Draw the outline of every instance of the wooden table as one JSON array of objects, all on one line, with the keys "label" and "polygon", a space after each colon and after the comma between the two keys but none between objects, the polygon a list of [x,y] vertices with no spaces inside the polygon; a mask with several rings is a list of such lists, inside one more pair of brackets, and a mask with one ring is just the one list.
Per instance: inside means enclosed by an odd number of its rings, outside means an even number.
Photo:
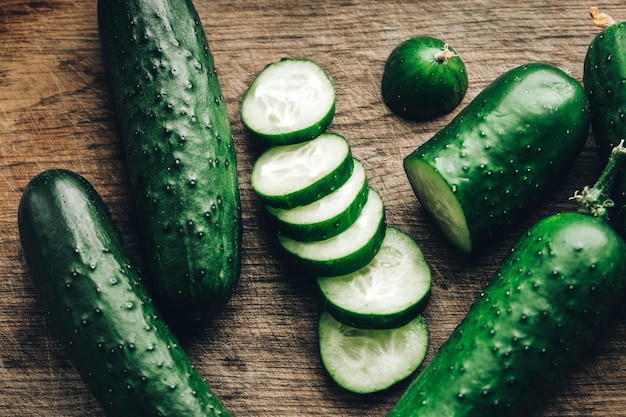
[{"label": "wooden table", "polygon": [[[217,64],[237,146],[244,221],[243,271],[240,288],[224,312],[217,318],[180,335],[195,364],[236,416],[384,416],[406,388],[408,380],[383,393],[361,397],[343,391],[326,375],[319,358],[316,328],[320,303],[311,280],[282,262],[273,230],[265,221],[263,211],[249,184],[251,167],[261,147],[243,128],[239,116],[240,98],[254,75],[268,63],[287,55],[317,60],[332,76],[337,88],[337,115],[330,129],[347,137],[354,153],[365,165],[372,185],[385,200],[388,223],[409,233],[421,246],[433,270],[433,294],[426,314],[431,336],[426,362],[430,359],[467,310],[514,241],[533,222],[551,213],[573,208],[568,199],[573,191],[593,182],[600,169],[591,134],[582,155],[553,193],[488,250],[472,256],[461,255],[449,246],[416,202],[402,169],[401,159],[443,126],[457,112],[427,123],[407,123],[393,116],[381,102],[380,81],[384,62],[391,50],[404,39],[417,35],[431,35],[449,42],[465,60],[471,84],[462,107],[499,74],[517,65],[543,60],[568,70],[577,79],[582,80],[582,65],[587,46],[599,30],[592,25],[586,10],[593,4],[577,0],[507,2],[413,1],[329,1],[195,0]],[[132,198],[100,51],[95,1],[59,0],[28,1],[1,0],[0,13],[0,416],[104,416],[51,334],[24,266],[16,223],[16,207],[27,180],[46,168],[60,167],[72,169],[87,177],[103,196],[133,256],[140,266]],[[626,314],[621,312],[585,359],[536,415],[543,416],[626,417]],[[617,18],[626,17],[622,1],[610,1],[597,5]]]}]

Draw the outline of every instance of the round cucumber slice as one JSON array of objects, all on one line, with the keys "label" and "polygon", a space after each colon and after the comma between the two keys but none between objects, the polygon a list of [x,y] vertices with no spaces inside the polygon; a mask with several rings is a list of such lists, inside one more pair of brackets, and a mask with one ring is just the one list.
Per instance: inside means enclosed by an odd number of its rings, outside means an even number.
[{"label": "round cucumber slice", "polygon": [[327,73],[315,62],[305,59],[284,58],[279,61],[267,65],[255,78],[246,92],[242,101],[241,116],[243,123],[257,136],[271,146],[291,144],[313,139],[326,130],[334,118],[336,93],[332,82]]},{"label": "round cucumber slice", "polygon": [[329,133],[324,133],[316,138],[309,141],[290,145],[274,146],[267,149],[255,162],[251,176],[251,186],[266,205],[281,208],[291,208],[312,203],[329,194],[344,184],[350,176],[354,166],[350,147],[346,139],[340,135]]},{"label": "round cucumber slice", "polygon": [[393,227],[387,227],[386,233],[378,253],[369,264],[355,272],[342,276],[317,278],[317,283],[329,312],[338,320],[353,327],[376,329],[392,328],[402,326],[420,314],[426,305],[430,294],[431,284],[431,272],[421,250],[414,240],[406,234]]},{"label": "round cucumber slice", "polygon": [[355,328],[339,322],[330,313],[323,311],[320,317],[318,327],[320,354],[322,362],[328,373],[338,385],[349,391],[360,394],[367,394],[384,390],[407,378],[421,365],[425,357],[429,339],[427,324],[423,316],[419,316],[403,326],[391,329],[373,330]]},{"label": "round cucumber slice", "polygon": [[305,271],[318,276],[332,276],[348,274],[357,270],[368,264],[374,257],[378,251],[385,235],[386,228],[384,208],[382,199],[376,191],[370,188],[368,192],[368,198],[359,216],[353,224],[341,233],[331,238],[319,241],[307,242],[297,241],[281,234],[278,235],[279,242],[293,262]]},{"label": "round cucumber slice", "polygon": [[360,161],[353,159],[354,168],[350,177],[344,184],[335,191],[320,199],[310,204],[289,209],[284,209],[267,206],[267,210],[275,221],[277,229],[284,235],[300,241],[314,241],[328,239],[346,230],[356,219],[360,213],[367,199],[368,191],[368,182],[365,168]]},{"label": "round cucumber slice", "polygon": [[471,252],[472,246],[469,228],[461,205],[456,197],[452,188],[432,166],[418,158],[407,157],[404,162],[404,168],[412,188],[417,198],[439,227],[442,233],[457,247],[464,252]]}]

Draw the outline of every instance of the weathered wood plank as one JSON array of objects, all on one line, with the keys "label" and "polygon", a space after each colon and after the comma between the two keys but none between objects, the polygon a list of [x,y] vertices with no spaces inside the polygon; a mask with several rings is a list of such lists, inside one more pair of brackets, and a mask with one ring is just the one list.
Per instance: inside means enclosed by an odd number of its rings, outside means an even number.
[{"label": "weathered wood plank", "polygon": [[[400,42],[413,35],[426,34],[445,39],[464,57],[471,83],[464,105],[495,77],[511,67],[531,61],[546,61],[570,70],[575,79],[582,79],[582,62],[587,46],[597,32],[588,19],[585,1],[467,2],[441,1],[298,1],[196,1],[218,66],[238,149],[244,220],[244,263],[241,287],[224,313],[214,321],[180,336],[198,367],[236,416],[382,416],[393,405],[409,381],[383,393],[366,397],[352,395],[337,388],[325,374],[317,352],[316,323],[319,305],[311,279],[284,265],[260,204],[248,185],[254,159],[262,149],[242,128],[238,113],[241,97],[252,77],[268,63],[284,56],[302,56],[321,62],[334,80],[338,92],[337,115],[331,129],[349,138],[354,154],[365,163],[372,187],[378,190],[385,201],[389,223],[408,232],[419,242],[434,271],[433,295],[426,314],[432,336],[427,361],[456,325],[517,236],[535,220],[547,214],[571,208],[566,199],[576,189],[592,181],[599,170],[591,135],[583,154],[556,191],[489,250],[471,257],[461,256],[449,247],[420,209],[402,172],[401,159],[445,124],[453,114],[428,123],[407,123],[392,116],[381,102],[379,84],[386,55]],[[38,1],[2,0],[0,7],[0,367],[0,416],[103,416],[50,333],[24,267],[17,234],[16,208],[26,181],[45,168],[62,167],[76,170],[92,181],[109,206],[137,263],[141,266],[130,191],[99,48],[95,1],[49,0]],[[623,353],[626,349],[626,316],[622,314],[572,377],[557,388],[557,395],[539,412],[539,416],[626,416],[626,368]],[[626,10],[619,1],[599,5],[616,16],[626,16]]]}]

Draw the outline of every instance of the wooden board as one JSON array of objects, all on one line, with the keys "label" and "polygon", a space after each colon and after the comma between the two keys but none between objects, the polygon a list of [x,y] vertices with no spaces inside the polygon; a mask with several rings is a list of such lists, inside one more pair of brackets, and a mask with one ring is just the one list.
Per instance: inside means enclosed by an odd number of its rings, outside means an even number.
[{"label": "wooden board", "polygon": [[[583,154],[548,198],[483,254],[461,256],[447,244],[418,205],[402,170],[401,159],[442,127],[455,113],[427,123],[407,123],[391,115],[382,102],[379,89],[384,61],[392,49],[405,38],[426,34],[446,40],[463,56],[471,83],[462,107],[499,74],[525,62],[546,61],[568,70],[577,79],[582,80],[582,64],[587,46],[598,31],[587,18],[588,3],[577,0],[508,2],[504,1],[334,1],[195,0],[217,64],[237,146],[244,221],[243,269],[240,288],[225,311],[215,321],[201,325],[180,336],[193,361],[236,416],[383,416],[406,388],[408,380],[383,393],[370,396],[355,396],[338,388],[325,373],[318,355],[316,327],[320,303],[311,280],[282,262],[273,233],[249,184],[251,167],[262,147],[243,128],[238,115],[241,96],[254,75],[268,63],[287,55],[316,59],[329,73],[337,86],[337,115],[330,129],[347,137],[355,155],[364,162],[372,185],[384,199],[389,224],[404,230],[419,242],[433,270],[433,296],[425,313],[431,334],[427,362],[463,316],[511,245],[528,226],[543,216],[572,207],[568,199],[572,192],[593,181],[600,169],[591,134]],[[102,195],[138,264],[137,230],[126,171],[101,56],[97,30],[96,1],[54,0],[31,1],[3,0],[0,4],[0,416],[104,416],[51,334],[26,272],[17,233],[16,211],[21,192],[30,178],[46,168],[60,167],[72,169],[87,177]],[[621,312],[572,376],[556,387],[555,396],[538,411],[537,416],[626,417],[626,314]],[[626,17],[626,7],[618,0],[597,5],[617,17]]]}]

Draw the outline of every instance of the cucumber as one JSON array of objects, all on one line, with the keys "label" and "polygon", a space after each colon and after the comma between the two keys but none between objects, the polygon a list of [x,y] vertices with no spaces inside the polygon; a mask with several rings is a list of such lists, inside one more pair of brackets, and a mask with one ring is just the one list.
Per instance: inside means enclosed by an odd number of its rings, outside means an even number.
[{"label": "cucumber", "polygon": [[545,63],[532,63],[517,67],[501,75],[486,88],[447,125],[430,139],[404,158],[404,169],[417,199],[434,220],[447,239],[462,252],[470,252],[490,242],[522,215],[529,206],[539,199],[546,189],[552,187],[580,154],[589,132],[589,111],[585,92],[581,84],[561,70]]},{"label": "cucumber", "polygon": [[444,115],[450,112],[460,104],[466,93],[468,86],[468,78],[464,62],[451,46],[439,39],[426,36],[418,36],[404,41],[393,50],[386,61],[382,77],[381,88],[383,100],[391,111],[405,119],[423,121],[430,120]]},{"label": "cucumber", "polygon": [[369,264],[348,275],[317,278],[317,284],[324,301],[326,310],[339,321],[353,327],[369,329],[386,329],[402,326],[421,314],[426,306],[430,294],[431,284],[431,271],[418,245],[406,234],[395,228],[388,226],[379,251]]},{"label": "cucumber", "polygon": [[298,206],[310,204],[331,193],[341,186],[349,179],[354,167],[350,146],[344,137],[333,133],[323,133],[314,139],[307,141],[289,145],[273,146],[264,151],[255,162],[251,175],[251,185],[253,189],[266,206],[281,208],[293,208]]},{"label": "cucumber", "polygon": [[320,316],[318,328],[320,355],[323,364],[330,376],[338,385],[347,390],[359,394],[368,394],[384,390],[409,377],[423,362],[427,349],[429,337],[427,326],[423,316],[418,316],[403,326],[391,329],[364,329],[354,328],[338,321],[328,312],[323,311]]},{"label": "cucumber", "polygon": [[325,240],[342,232],[352,225],[360,213],[366,201],[369,190],[366,171],[362,163],[358,159],[353,159],[354,168],[350,177],[343,185],[331,193],[309,204],[289,209],[283,209],[267,206],[266,208],[280,233],[293,239],[303,241]]},{"label": "cucumber", "polygon": [[585,351],[595,340],[599,325],[609,319],[612,309],[623,294],[626,269],[626,246],[610,227],[599,219],[579,213],[563,213],[544,219],[519,240],[479,299],[461,323],[403,395],[390,413],[389,417],[430,416],[527,416],[532,409],[545,399],[557,380],[579,363]]},{"label": "cucumber", "polygon": [[352,225],[340,234],[324,240],[307,242],[297,241],[278,233],[278,240],[285,253],[294,265],[311,274],[319,276],[332,276],[349,274],[367,265],[374,257],[378,251],[385,236],[386,228],[384,205],[380,195],[374,190],[370,188],[368,192],[368,198],[359,216]]},{"label": "cucumber", "polygon": [[[467,417],[526,416],[547,397],[559,380],[579,364],[587,350],[597,339],[602,328],[607,324],[616,308],[621,305],[626,284],[626,246],[621,238],[608,224],[605,218],[581,213],[556,213],[537,222],[517,241],[466,316],[428,364],[407,389],[388,416],[393,417],[463,416]],[[616,172],[624,163],[626,156],[623,147],[609,162],[603,174],[592,189],[585,189],[582,194],[586,199],[581,209],[604,205]]]},{"label": "cucumber", "polygon": [[244,94],[241,106],[241,118],[244,125],[259,138],[271,146],[292,144],[309,140],[315,138],[326,130],[334,118],[336,94],[332,80],[319,64],[309,59],[283,58],[278,61],[267,65],[254,79]]},{"label": "cucumber", "polygon": [[[626,137],[626,86],[623,82],[626,78],[626,47],[623,40],[626,36],[626,22],[617,22],[609,16],[592,7],[590,13],[596,24],[604,28],[590,43],[584,60],[583,83],[589,99],[592,133],[600,154],[601,160],[606,161],[613,147]],[[622,236],[626,236],[626,171],[623,171],[613,190],[614,210],[616,215],[611,217],[614,226]]]},{"label": "cucumber", "polygon": [[163,312],[174,318],[196,320],[211,316],[220,311],[231,298],[238,284],[241,266],[241,248],[242,230],[236,154],[224,98],[218,80],[212,55],[198,15],[190,0],[98,0],[98,25],[104,60],[109,75],[115,108],[118,115],[131,183],[136,197],[137,215],[149,272],[151,291]]},{"label": "cucumber", "polygon": [[50,320],[52,330],[80,375],[109,417],[129,417],[177,415],[192,416],[229,416],[227,410],[198,372],[174,335],[163,321],[128,256],[120,236],[104,203],[87,179],[71,171],[56,169],[43,172],[33,178],[25,188],[18,207],[19,233],[26,265],[42,304]]}]

